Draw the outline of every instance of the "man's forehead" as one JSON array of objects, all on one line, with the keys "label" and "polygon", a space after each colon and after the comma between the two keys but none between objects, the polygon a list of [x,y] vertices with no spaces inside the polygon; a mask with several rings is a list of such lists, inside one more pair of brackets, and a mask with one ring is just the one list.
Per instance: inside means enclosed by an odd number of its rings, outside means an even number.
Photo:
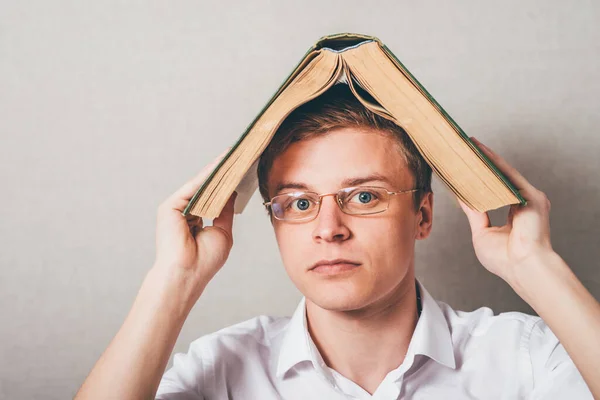
[{"label": "man's forehead", "polygon": [[275,159],[269,177],[269,191],[271,195],[286,188],[318,191],[339,189],[343,187],[357,186],[371,182],[380,182],[379,186],[383,186],[393,190],[403,189],[412,182],[412,174],[408,168],[405,157],[398,148],[395,141],[381,135],[375,135],[355,130],[345,129],[316,138],[294,143]]}]

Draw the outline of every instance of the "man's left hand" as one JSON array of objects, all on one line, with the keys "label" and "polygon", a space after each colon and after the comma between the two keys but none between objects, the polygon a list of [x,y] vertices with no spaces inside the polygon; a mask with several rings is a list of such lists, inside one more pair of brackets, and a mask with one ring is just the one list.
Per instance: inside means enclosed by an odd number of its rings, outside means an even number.
[{"label": "man's left hand", "polygon": [[475,211],[459,200],[459,202],[469,221],[475,253],[482,265],[488,270],[511,284],[518,282],[518,278],[523,268],[527,268],[531,261],[537,258],[546,256],[553,253],[550,237],[549,215],[550,207],[550,202],[544,193],[534,187],[514,168],[507,163],[504,159],[473,137],[472,139],[481,150],[508,178],[519,190],[521,194],[527,201],[527,205],[511,205],[506,223],[502,226],[491,226],[488,214]]}]

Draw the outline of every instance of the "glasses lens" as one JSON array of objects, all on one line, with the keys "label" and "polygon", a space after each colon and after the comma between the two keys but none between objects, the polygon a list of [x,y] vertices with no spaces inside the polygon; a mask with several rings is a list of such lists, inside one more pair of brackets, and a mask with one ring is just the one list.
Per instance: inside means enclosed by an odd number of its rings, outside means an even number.
[{"label": "glasses lens", "polygon": [[388,206],[389,196],[386,190],[382,188],[372,187],[356,187],[345,189],[340,195],[344,211],[350,214],[357,214],[362,215],[376,213],[386,210]]},{"label": "glasses lens", "polygon": [[293,193],[289,193],[273,197],[271,206],[275,217],[282,220],[301,220],[313,217],[318,211],[318,203],[319,199],[317,195],[311,193],[301,192],[297,192]]}]

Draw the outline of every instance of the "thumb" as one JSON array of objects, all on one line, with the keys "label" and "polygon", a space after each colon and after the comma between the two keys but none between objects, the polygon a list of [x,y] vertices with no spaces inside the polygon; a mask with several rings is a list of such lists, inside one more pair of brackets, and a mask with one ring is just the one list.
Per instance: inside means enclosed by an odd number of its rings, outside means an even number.
[{"label": "thumb", "polygon": [[458,201],[463,211],[466,215],[470,225],[473,236],[477,236],[481,232],[487,228],[491,226],[488,214],[486,213],[481,213],[477,211],[472,209],[463,202],[462,200],[458,199]]}]

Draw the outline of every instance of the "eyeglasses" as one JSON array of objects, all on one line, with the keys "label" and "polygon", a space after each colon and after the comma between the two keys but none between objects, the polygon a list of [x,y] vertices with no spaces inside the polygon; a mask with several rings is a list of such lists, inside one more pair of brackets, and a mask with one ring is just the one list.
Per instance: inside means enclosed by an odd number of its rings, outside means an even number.
[{"label": "eyeglasses", "polygon": [[323,197],[328,196],[335,196],[337,204],[342,212],[351,215],[368,215],[381,213],[387,210],[391,196],[399,194],[411,193],[421,190],[416,189],[392,192],[384,188],[371,186],[360,186],[354,187],[344,188],[335,193],[319,194],[312,192],[295,192],[278,195],[272,198],[270,202],[263,203],[267,209],[270,207],[274,217],[279,220],[299,222],[300,221],[306,222],[315,219],[319,212]]}]

